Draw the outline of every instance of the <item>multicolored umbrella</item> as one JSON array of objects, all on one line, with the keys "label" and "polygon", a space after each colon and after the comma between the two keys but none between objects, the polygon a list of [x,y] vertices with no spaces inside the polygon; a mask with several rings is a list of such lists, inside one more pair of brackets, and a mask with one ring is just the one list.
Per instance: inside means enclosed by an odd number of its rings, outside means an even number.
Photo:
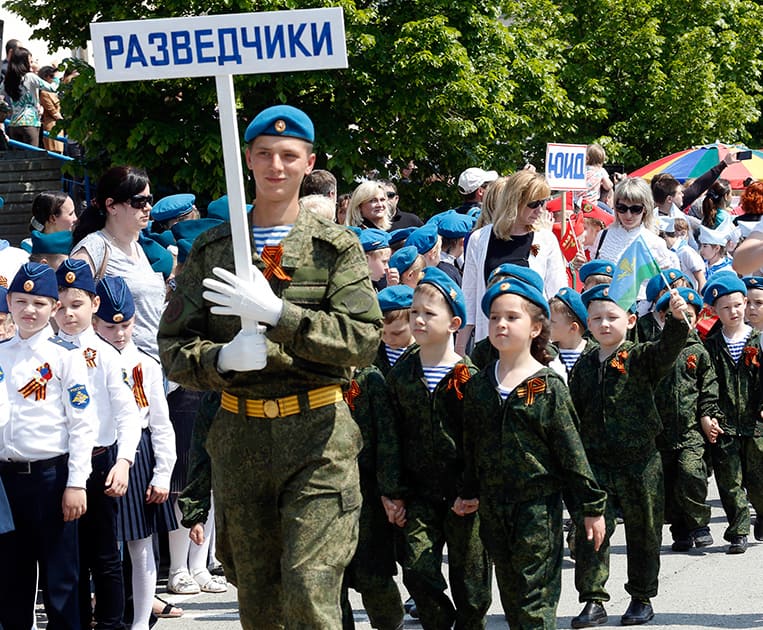
[{"label": "multicolored umbrella", "polygon": [[[706,172],[721,161],[729,151],[748,150],[744,145],[728,145],[716,143],[695,147],[669,155],[644,166],[632,172],[630,176],[641,177],[649,181],[656,175],[660,173],[669,173],[682,183]],[[733,189],[744,189],[743,181],[749,177],[756,179],[763,179],[763,150],[753,150],[751,159],[730,166],[723,170],[721,177],[729,181]]]}]

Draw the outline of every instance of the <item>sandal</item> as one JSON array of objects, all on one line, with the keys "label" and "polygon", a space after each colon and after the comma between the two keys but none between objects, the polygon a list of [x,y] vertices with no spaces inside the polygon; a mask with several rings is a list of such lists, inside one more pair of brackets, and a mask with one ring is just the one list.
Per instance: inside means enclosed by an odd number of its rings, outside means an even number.
[{"label": "sandal", "polygon": [[211,593],[222,593],[227,591],[227,582],[225,578],[220,576],[213,576],[207,569],[203,569],[194,572],[192,576],[193,578],[200,588],[202,592]]},{"label": "sandal", "polygon": [[187,570],[182,570],[170,576],[168,581],[167,590],[172,593],[182,595],[191,595],[198,594],[200,590],[199,586],[190,575]]},{"label": "sandal", "polygon": [[159,618],[178,618],[183,616],[184,610],[164,600],[157,596],[155,596],[152,611],[155,616]]}]

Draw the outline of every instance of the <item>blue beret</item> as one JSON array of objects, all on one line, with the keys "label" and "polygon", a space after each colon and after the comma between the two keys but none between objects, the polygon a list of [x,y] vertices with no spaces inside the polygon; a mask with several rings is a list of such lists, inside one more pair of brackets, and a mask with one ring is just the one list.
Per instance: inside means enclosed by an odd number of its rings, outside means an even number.
[{"label": "blue beret", "polygon": [[437,228],[431,224],[418,228],[412,232],[406,241],[406,246],[412,246],[416,248],[419,254],[425,254],[434,248],[438,240]]},{"label": "blue beret", "polygon": [[706,304],[712,306],[718,298],[732,293],[739,292],[746,296],[747,294],[747,288],[742,280],[732,271],[721,271],[713,274],[703,289],[702,295]]},{"label": "blue beret", "polygon": [[39,296],[50,297],[56,300],[58,299],[58,284],[54,270],[49,265],[33,262],[23,264],[14,277],[8,289],[9,294],[16,292]]},{"label": "blue beret", "polygon": [[581,280],[583,283],[590,275],[604,275],[612,278],[615,268],[615,264],[610,261],[602,259],[594,259],[582,265],[578,272]]},{"label": "blue beret", "polygon": [[412,266],[419,254],[415,246],[404,246],[393,254],[392,255],[389,262],[389,266],[398,270],[401,275],[407,271]]},{"label": "blue beret", "polygon": [[[689,287],[679,287],[677,290],[679,294],[690,306],[694,306],[698,313],[703,307],[703,302],[702,298],[697,291]],[[657,301],[655,308],[658,311],[662,311],[668,308],[671,296],[670,292],[665,292]]]},{"label": "blue beret", "polygon": [[199,235],[208,230],[224,223],[222,220],[214,218],[203,218],[199,219],[181,221],[175,224],[171,227],[171,231],[177,241],[184,240],[195,240]]},{"label": "blue beret", "polygon": [[425,268],[423,275],[418,284],[429,284],[436,287],[444,296],[454,315],[461,319],[461,324],[459,328],[463,328],[466,324],[466,303],[464,295],[461,289],[455,281],[443,271],[436,267],[429,266]]},{"label": "blue beret", "polygon": [[257,115],[248,126],[245,133],[244,139],[247,144],[260,135],[295,137],[311,143],[314,142],[314,126],[307,114],[297,108],[287,105],[277,105],[264,110]]},{"label": "blue beret", "polygon": [[425,225],[433,225],[438,228],[442,220],[447,216],[451,214],[455,213],[455,209],[450,209],[436,214],[431,217],[426,221]]},{"label": "blue beret", "polygon": [[89,264],[83,260],[70,258],[63,261],[58,268],[55,273],[57,279],[58,287],[62,289],[71,288],[76,288],[84,290],[91,294],[95,294],[95,283],[92,270]]},{"label": "blue beret", "polygon": [[[230,220],[230,212],[227,194],[210,202],[207,207],[207,218],[212,218],[221,220],[225,222]],[[252,204],[246,204],[246,210],[248,214],[252,210],[253,206]]]},{"label": "blue beret", "polygon": [[150,231],[149,227],[142,229],[143,236],[150,238],[166,248],[172,245],[176,245],[176,240],[172,231],[168,229],[161,232],[156,232]]},{"label": "blue beret", "polygon": [[363,230],[364,229],[359,226],[352,225],[348,226],[345,226],[359,238]]},{"label": "blue beret", "polygon": [[177,243],[178,252],[177,253],[177,260],[178,264],[185,263],[192,247],[194,241],[187,239],[180,239]]},{"label": "blue beret", "polygon": [[763,277],[759,276],[747,276],[742,278],[742,280],[748,290],[755,289],[763,290]]},{"label": "blue beret", "polygon": [[519,295],[540,307],[544,312],[547,318],[551,315],[548,303],[543,294],[535,285],[525,282],[514,277],[506,277],[500,281],[496,282],[489,287],[483,296],[481,303],[481,307],[484,314],[489,318],[492,302],[501,295],[510,294]]},{"label": "blue beret", "polygon": [[587,290],[582,293],[581,299],[587,310],[590,306],[590,303],[594,301],[608,301],[614,303],[616,303],[614,299],[609,296],[609,284],[598,284]]},{"label": "blue beret", "polygon": [[566,305],[570,308],[577,318],[582,324],[585,329],[587,329],[587,311],[580,294],[576,291],[568,287],[564,287],[557,293],[555,297],[562,301]]},{"label": "blue beret", "polygon": [[195,195],[191,194],[175,194],[164,197],[156,202],[153,206],[150,214],[152,219],[162,222],[187,214],[193,210],[195,201]]},{"label": "blue beret", "polygon": [[474,227],[475,221],[472,217],[452,212],[441,219],[438,225],[438,233],[444,238],[455,239],[464,237],[470,233]]},{"label": "blue beret", "polygon": [[0,197],[0,209],[2,209],[4,207],[5,203],[5,201],[3,197]]},{"label": "blue beret", "polygon": [[8,301],[7,303],[8,288],[0,286],[0,313],[8,314],[9,312]]},{"label": "blue beret", "polygon": [[96,288],[96,293],[100,298],[100,305],[96,314],[102,320],[108,323],[120,323],[128,320],[134,316],[135,312],[135,307],[131,291],[122,277],[114,277],[108,276],[99,281]]},{"label": "blue beret", "polygon": [[527,267],[510,263],[504,263],[492,271],[488,278],[488,286],[500,277],[501,280],[505,276],[513,277],[533,286],[542,294],[544,293],[544,282],[541,276],[535,271]]},{"label": "blue beret", "polygon": [[412,303],[414,289],[407,285],[401,284],[399,285],[389,286],[381,290],[378,294],[378,299],[382,314],[390,311],[410,308]]},{"label": "blue beret", "polygon": [[654,276],[648,281],[646,288],[646,299],[650,302],[655,302],[661,290],[665,289],[669,285],[672,287],[673,282],[682,278],[689,282],[689,280],[680,269],[671,268],[662,271],[661,273]]},{"label": "blue beret", "polygon": [[466,215],[471,217],[475,219],[475,221],[480,217],[481,213],[482,210],[480,206],[475,206],[471,208],[466,212]]},{"label": "blue beret", "polygon": [[157,242],[141,233],[139,236],[138,241],[150,263],[152,268],[156,272],[161,272],[166,280],[170,277],[174,264],[174,260],[172,255],[167,249]]},{"label": "blue beret", "polygon": [[391,246],[401,241],[405,241],[409,237],[411,233],[417,229],[416,227],[408,227],[395,230],[389,233],[389,242],[390,246]]},{"label": "blue beret", "polygon": [[369,228],[361,231],[359,239],[364,252],[369,252],[387,248],[389,248],[389,234],[385,231],[373,228]]},{"label": "blue beret", "polygon": [[31,253],[36,254],[70,254],[73,245],[72,232],[67,230],[50,233],[44,233],[36,230],[32,230],[31,237],[32,244],[31,249]]}]

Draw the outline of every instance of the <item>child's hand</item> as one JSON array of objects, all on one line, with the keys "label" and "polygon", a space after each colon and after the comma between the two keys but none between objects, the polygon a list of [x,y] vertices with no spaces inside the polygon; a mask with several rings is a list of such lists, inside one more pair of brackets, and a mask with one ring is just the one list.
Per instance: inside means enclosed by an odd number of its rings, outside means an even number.
[{"label": "child's hand", "polygon": [[394,286],[400,284],[400,273],[398,269],[394,267],[389,267],[386,272],[387,286]]},{"label": "child's hand", "polygon": [[606,526],[604,517],[601,515],[593,517],[584,517],[584,523],[587,541],[593,541],[594,547],[594,551],[598,551],[605,538],[606,532]]},{"label": "child's hand", "polygon": [[585,254],[582,250],[578,250],[575,256],[571,262],[572,269],[579,269],[587,262]]},{"label": "child's hand", "polygon": [[189,533],[189,537],[195,544],[201,546],[204,542],[204,528],[202,523],[197,523],[190,529]]},{"label": "child's hand", "polygon": [[464,516],[476,512],[479,506],[479,500],[475,498],[466,500],[459,497],[454,501],[452,508],[453,512],[460,516]]},{"label": "child's hand", "polygon": [[381,498],[382,504],[384,508],[389,522],[403,528],[406,522],[406,514],[404,501],[399,499],[395,500],[382,496]]},{"label": "child's hand", "polygon": [[701,427],[707,438],[710,443],[716,443],[718,436],[724,433],[717,420],[717,419],[706,416],[702,416],[700,420]]},{"label": "child's hand", "polygon": [[152,485],[148,487],[145,496],[145,503],[154,503],[159,504],[163,503],[168,499],[169,493],[169,489],[160,488]]},{"label": "child's hand", "polygon": [[129,471],[130,465],[128,461],[124,459],[118,459],[116,463],[110,471],[105,481],[105,489],[104,493],[108,496],[115,497],[119,497],[124,496],[128,488],[129,476]]},{"label": "child's hand", "polygon": [[87,499],[86,492],[84,488],[67,487],[63,493],[62,506],[64,521],[68,522],[76,520],[85,514],[87,510]]},{"label": "child's hand", "polygon": [[676,289],[671,289],[670,294],[671,295],[670,304],[671,313],[673,317],[680,320],[685,319],[683,314],[688,308],[686,302],[680,295]]}]

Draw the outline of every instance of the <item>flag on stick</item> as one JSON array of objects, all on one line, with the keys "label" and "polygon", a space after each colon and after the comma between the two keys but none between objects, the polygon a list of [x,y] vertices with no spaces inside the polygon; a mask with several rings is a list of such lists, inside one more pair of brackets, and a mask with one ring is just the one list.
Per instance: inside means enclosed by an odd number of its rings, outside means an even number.
[{"label": "flag on stick", "polygon": [[660,269],[642,236],[638,236],[626,249],[618,260],[608,294],[620,307],[627,311],[632,307],[636,300],[639,289],[643,282],[660,273]]}]

